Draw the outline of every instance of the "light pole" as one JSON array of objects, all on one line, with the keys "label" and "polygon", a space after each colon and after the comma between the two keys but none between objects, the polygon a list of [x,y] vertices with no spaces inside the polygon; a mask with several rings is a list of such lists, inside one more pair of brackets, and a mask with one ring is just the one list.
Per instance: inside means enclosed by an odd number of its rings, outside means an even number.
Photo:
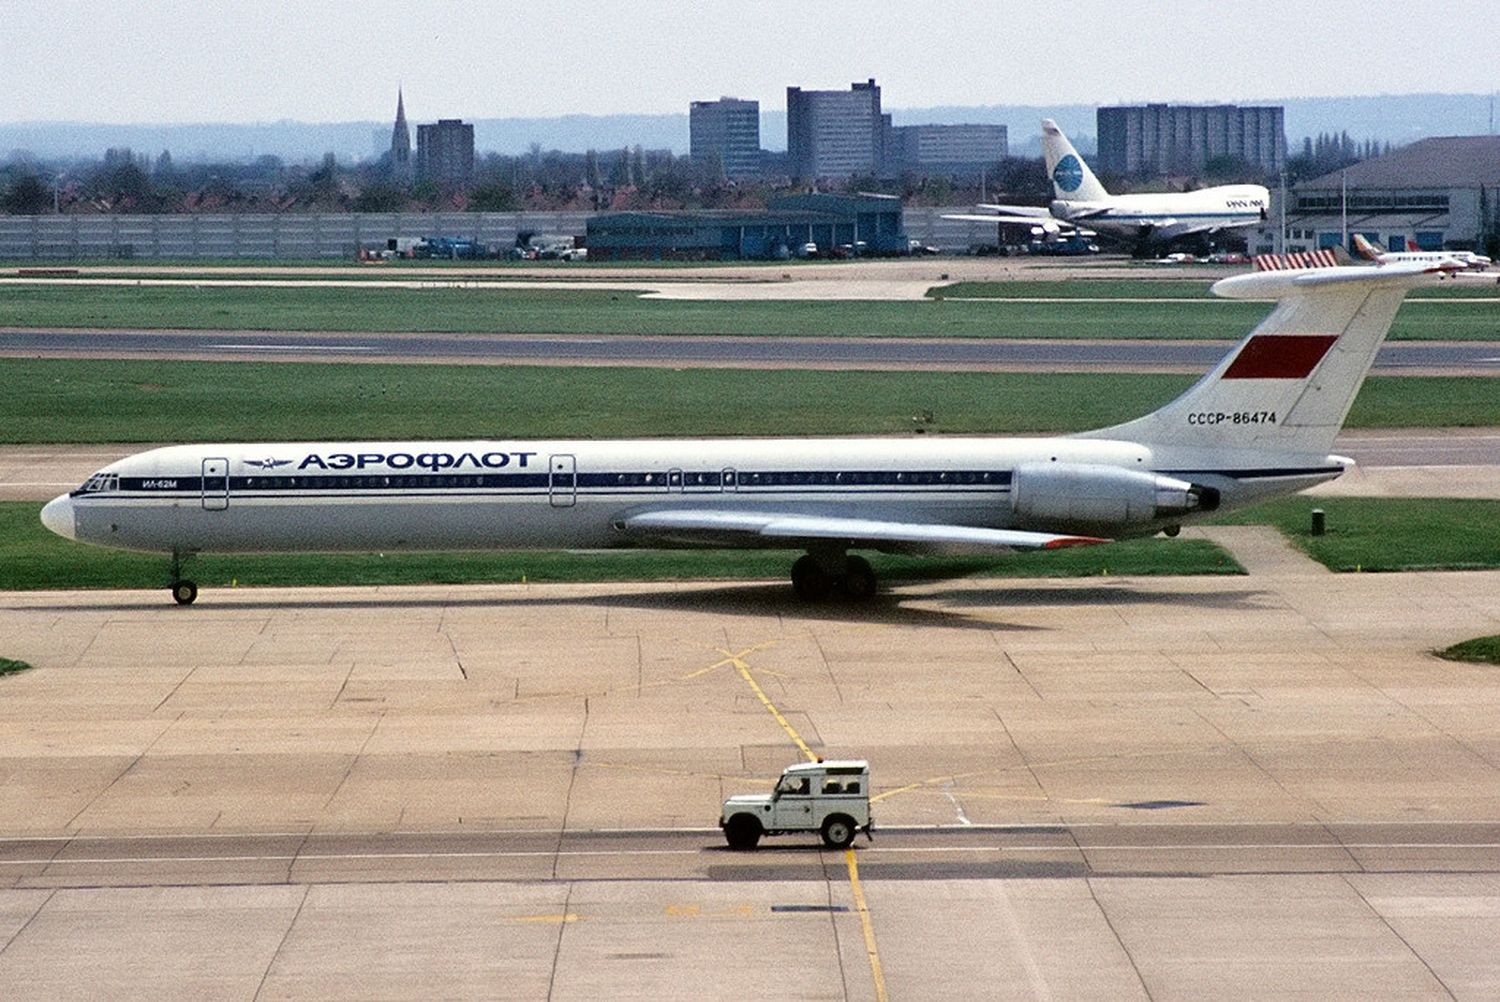
[{"label": "light pole", "polygon": [[65,177],[65,173],[60,173],[55,176],[53,189],[54,199],[54,214],[60,214],[60,187]]},{"label": "light pole", "polygon": [[1286,172],[1284,167],[1279,173],[1280,183],[1279,197],[1280,221],[1278,254],[1286,254],[1287,230],[1286,220],[1287,208]]}]

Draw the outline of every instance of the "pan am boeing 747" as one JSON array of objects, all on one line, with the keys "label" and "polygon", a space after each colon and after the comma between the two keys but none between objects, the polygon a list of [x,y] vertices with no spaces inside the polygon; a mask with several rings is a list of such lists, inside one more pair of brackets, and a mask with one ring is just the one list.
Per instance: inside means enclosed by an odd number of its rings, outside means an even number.
[{"label": "pan am boeing 747", "polygon": [[102,546],[170,555],[172,596],[182,605],[194,601],[198,587],[181,573],[183,558],[209,552],[730,547],[804,550],[790,572],[795,591],[803,599],[868,598],[876,589],[875,572],[855,550],[913,553],[980,553],[1086,545],[1177,530],[1184,522],[1310,487],[1339,476],[1353,461],[1330,454],[1336,435],[1408,288],[1433,280],[1433,268],[1413,261],[1381,267],[1264,272],[1225,278],[1213,290],[1228,298],[1279,300],[1272,312],[1196,385],[1154,413],[1115,427],[1063,437],[1027,438],[700,439],[310,443],[184,445],[151,450],[114,462],[44,507],[41,521],[60,536]]},{"label": "pan am boeing 747", "polygon": [[1226,185],[1186,192],[1110,195],[1053,120],[1042,119],[1042,144],[1046,168],[1053,185],[1055,197],[1048,207],[986,204],[980,207],[995,214],[954,214],[944,218],[1031,227],[1054,238],[1072,229],[1085,227],[1130,241],[1140,250],[1197,235],[1210,235],[1223,230],[1256,225],[1266,219],[1270,198],[1267,188],[1257,185]]}]

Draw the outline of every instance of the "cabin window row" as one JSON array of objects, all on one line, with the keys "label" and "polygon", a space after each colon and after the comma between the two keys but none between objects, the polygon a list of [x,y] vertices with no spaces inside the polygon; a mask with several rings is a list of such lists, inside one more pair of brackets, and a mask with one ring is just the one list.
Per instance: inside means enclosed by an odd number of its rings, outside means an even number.
[{"label": "cabin window row", "polygon": [[[662,489],[689,487],[742,487],[1000,485],[1010,483],[1010,471],[710,471],[672,471],[664,472],[637,472],[565,474],[455,474],[256,476],[231,478],[230,487],[233,491],[318,490],[541,488],[576,484],[580,487],[642,487]],[[80,494],[119,490],[118,475],[91,477],[80,489]],[[172,486],[195,490],[201,482],[196,478],[175,478]],[[147,484],[133,481],[126,486],[144,490]]]}]

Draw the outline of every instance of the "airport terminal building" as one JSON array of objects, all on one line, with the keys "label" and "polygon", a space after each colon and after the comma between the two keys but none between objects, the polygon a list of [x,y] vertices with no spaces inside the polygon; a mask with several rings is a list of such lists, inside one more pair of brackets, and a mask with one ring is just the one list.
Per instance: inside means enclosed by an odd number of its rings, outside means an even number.
[{"label": "airport terminal building", "polygon": [[840,251],[890,255],[907,250],[901,201],[896,196],[804,194],[774,200],[766,211],[627,212],[598,215],[587,220],[587,244],[591,260],[737,260],[775,259],[803,255],[805,246],[814,243],[820,256]]},{"label": "airport terminal building", "polygon": [[1500,235],[1500,135],[1425,138],[1393,152],[1296,185],[1289,199],[1287,249],[1302,250],[1339,246],[1347,229],[1388,250],[1406,250],[1408,238],[1424,250],[1455,249],[1482,250]]}]

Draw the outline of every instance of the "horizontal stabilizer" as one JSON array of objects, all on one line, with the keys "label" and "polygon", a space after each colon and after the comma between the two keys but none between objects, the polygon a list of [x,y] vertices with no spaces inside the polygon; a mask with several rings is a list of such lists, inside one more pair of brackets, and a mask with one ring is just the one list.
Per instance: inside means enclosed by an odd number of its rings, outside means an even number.
[{"label": "horizontal stabilizer", "polygon": [[766,544],[800,548],[819,541],[840,541],[850,544],[907,551],[968,549],[977,550],[1011,550],[1052,549],[1109,542],[1095,537],[954,525],[900,522],[793,513],[683,509],[664,509],[637,514],[624,520],[624,529],[631,534],[669,539],[684,544],[709,546],[734,540],[743,546],[745,535],[760,537]]},{"label": "horizontal stabilizer", "polygon": [[1390,288],[1408,289],[1431,284],[1445,275],[1445,269],[1437,264],[1426,262],[1402,262],[1378,268],[1360,267],[1312,268],[1284,271],[1266,271],[1232,276],[1215,282],[1211,291],[1222,298],[1237,299],[1282,299],[1303,290],[1310,291],[1321,287],[1340,286],[1371,289]]}]

